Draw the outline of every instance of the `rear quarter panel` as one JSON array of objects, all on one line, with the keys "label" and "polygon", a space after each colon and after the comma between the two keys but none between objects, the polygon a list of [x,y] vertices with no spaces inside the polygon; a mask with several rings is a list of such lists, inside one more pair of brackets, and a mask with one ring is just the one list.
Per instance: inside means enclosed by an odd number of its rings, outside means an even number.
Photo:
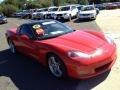
[{"label": "rear quarter panel", "polygon": [[8,40],[9,39],[13,41],[13,43],[16,38],[16,32],[17,28],[12,28],[14,29],[10,29],[6,31],[5,36],[6,34],[6,39]]}]

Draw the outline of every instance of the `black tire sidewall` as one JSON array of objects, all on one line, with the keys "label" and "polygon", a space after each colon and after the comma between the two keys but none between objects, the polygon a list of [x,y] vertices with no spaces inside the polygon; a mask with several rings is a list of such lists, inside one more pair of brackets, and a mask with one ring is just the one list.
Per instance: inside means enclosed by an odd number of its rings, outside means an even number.
[{"label": "black tire sidewall", "polygon": [[[11,40],[8,40],[9,47],[11,43],[14,47],[14,53],[10,50],[13,54],[16,54],[17,53],[16,48],[14,44]],[[10,48],[11,50],[11,47]]]},{"label": "black tire sidewall", "polygon": [[[53,54],[52,54],[48,56],[47,61],[48,68],[51,74],[55,77],[61,79],[62,78],[66,78],[67,76],[67,70],[64,63],[63,62],[57,55]],[[59,77],[57,77],[54,75],[52,73],[49,67],[48,61],[50,57],[53,57],[51,56],[55,57],[55,60],[60,63],[61,67],[60,65],[60,68],[63,74]]]}]

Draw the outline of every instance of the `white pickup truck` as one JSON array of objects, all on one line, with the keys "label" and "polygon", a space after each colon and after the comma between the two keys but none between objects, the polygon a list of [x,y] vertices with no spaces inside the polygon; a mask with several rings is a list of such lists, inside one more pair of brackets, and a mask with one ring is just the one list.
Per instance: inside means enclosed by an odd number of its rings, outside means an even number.
[{"label": "white pickup truck", "polygon": [[78,8],[74,5],[68,5],[66,6],[61,6],[59,7],[59,11],[58,11],[54,14],[53,15],[54,19],[66,19],[70,20],[74,17],[77,16],[78,12]]}]

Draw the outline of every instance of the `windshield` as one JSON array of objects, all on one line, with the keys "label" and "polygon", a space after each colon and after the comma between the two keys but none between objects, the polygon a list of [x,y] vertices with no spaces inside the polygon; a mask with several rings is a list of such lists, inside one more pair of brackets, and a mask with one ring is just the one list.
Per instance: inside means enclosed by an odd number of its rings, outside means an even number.
[{"label": "windshield", "polygon": [[49,9],[49,11],[57,11],[59,9],[57,8],[53,8]]},{"label": "windshield", "polygon": [[26,13],[29,13],[31,11],[27,10],[22,12]]},{"label": "windshield", "polygon": [[48,11],[48,9],[43,9],[43,11]]},{"label": "windshield", "polygon": [[81,11],[87,11],[94,10],[94,6],[85,6],[87,7],[83,7],[82,6]]},{"label": "windshield", "polygon": [[80,9],[84,6],[82,4],[81,6],[77,6],[78,10],[82,10]]},{"label": "windshield", "polygon": [[42,12],[42,10],[38,10],[35,12]]},{"label": "windshield", "polygon": [[60,11],[66,11],[70,10],[70,9],[69,5],[68,7],[61,7]]},{"label": "windshield", "polygon": [[35,34],[38,39],[47,39],[52,38],[66,34],[75,31],[73,29],[57,21],[48,21],[41,24],[42,23],[36,23],[31,25],[32,29],[33,30]]}]

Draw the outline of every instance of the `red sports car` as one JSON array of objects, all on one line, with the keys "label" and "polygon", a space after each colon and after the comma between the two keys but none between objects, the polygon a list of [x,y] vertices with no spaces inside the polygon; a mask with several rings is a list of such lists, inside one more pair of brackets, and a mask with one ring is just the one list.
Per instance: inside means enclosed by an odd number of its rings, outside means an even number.
[{"label": "red sports car", "polygon": [[11,29],[6,32],[6,37],[12,53],[16,53],[16,51],[18,51],[27,55],[27,56],[31,56],[38,60],[39,62],[48,67],[50,71],[55,77],[60,78],[64,78],[68,76],[75,78],[81,79],[93,77],[110,70],[114,63],[116,59],[116,47],[115,43],[111,39],[99,32],[87,30],[85,31],[79,30],[75,30],[64,24],[54,20],[43,20],[39,21],[27,23],[26,23],[22,25],[17,28]]}]

